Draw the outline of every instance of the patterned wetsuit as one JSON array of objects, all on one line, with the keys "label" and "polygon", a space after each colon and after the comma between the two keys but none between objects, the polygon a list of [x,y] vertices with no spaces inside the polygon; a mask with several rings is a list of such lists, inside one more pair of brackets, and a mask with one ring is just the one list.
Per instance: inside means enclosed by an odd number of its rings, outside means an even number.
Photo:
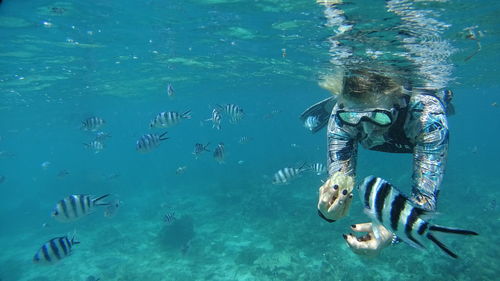
[{"label": "patterned wetsuit", "polygon": [[445,105],[435,96],[425,91],[414,95],[408,99],[407,106],[400,109],[396,121],[381,135],[369,135],[364,131],[362,126],[352,126],[345,124],[337,117],[336,112],[339,108],[338,104],[334,106],[328,125],[328,170],[330,175],[340,170],[350,175],[355,176],[357,152],[357,144],[361,143],[366,149],[397,153],[413,153],[412,200],[426,209],[435,210],[436,202],[446,163],[449,136]]}]

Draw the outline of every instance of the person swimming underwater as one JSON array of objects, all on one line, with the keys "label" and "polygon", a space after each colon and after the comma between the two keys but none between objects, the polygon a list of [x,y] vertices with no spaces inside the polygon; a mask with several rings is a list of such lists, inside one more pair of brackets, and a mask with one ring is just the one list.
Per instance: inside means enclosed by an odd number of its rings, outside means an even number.
[{"label": "person swimming underwater", "polygon": [[[302,121],[313,115],[320,121],[314,131],[318,131],[328,123],[327,131],[328,147],[328,172],[330,176],[339,171],[354,178],[356,173],[357,148],[359,142],[365,149],[394,153],[413,153],[413,181],[411,201],[416,205],[428,211],[434,211],[446,163],[449,137],[447,119],[447,115],[453,112],[451,101],[452,91],[440,91],[404,86],[404,82],[369,69],[359,69],[348,72],[343,71],[327,77],[320,82],[321,86],[331,91],[335,95],[308,108],[301,116]],[[392,242],[397,241],[397,237],[380,225],[376,226],[371,223],[351,225],[353,231],[369,233],[361,238],[351,234],[342,235],[353,252],[364,255],[376,255]],[[335,187],[331,181],[327,181],[320,189],[318,208],[319,216],[329,222],[334,222],[347,214],[353,196],[351,192],[336,192]]]}]

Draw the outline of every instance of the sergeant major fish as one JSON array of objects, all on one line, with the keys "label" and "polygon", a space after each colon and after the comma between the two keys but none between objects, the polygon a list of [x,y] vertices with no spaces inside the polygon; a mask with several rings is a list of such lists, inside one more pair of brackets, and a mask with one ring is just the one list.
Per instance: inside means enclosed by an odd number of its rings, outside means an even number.
[{"label": "sergeant major fish", "polygon": [[220,111],[225,113],[229,118],[230,119],[230,123],[234,124],[241,120],[244,116],[244,112],[242,108],[235,104],[227,104],[225,105],[217,105]]},{"label": "sergeant major fish", "polygon": [[208,143],[205,145],[198,143],[196,143],[195,146],[193,153],[197,158],[202,152],[207,151],[211,151],[207,149],[210,143]]},{"label": "sergeant major fish", "polygon": [[326,170],[325,166],[321,163],[315,163],[310,166],[310,170],[317,174],[315,175],[320,175],[326,172]]},{"label": "sergeant major fish", "polygon": [[213,155],[213,156],[218,163],[220,164],[224,163],[224,143],[219,143],[215,149]]},{"label": "sergeant major fish", "polygon": [[212,115],[210,119],[206,119],[205,121],[211,121],[212,123],[212,128],[219,130],[221,129],[221,119],[222,121],[221,115],[218,109],[214,108],[212,111]]},{"label": "sergeant major fish", "polygon": [[105,120],[99,117],[93,116],[94,117],[90,117],[82,121],[82,127],[84,130],[91,131],[95,131],[97,130],[105,124]]},{"label": "sergeant major fish", "polygon": [[72,251],[72,246],[80,243],[81,242],[75,241],[74,236],[71,240],[66,236],[62,236],[64,237],[59,237],[53,238],[42,245],[40,249],[36,253],[33,258],[34,263],[47,264],[52,264],[70,255]]},{"label": "sergeant major fish", "polygon": [[[425,248],[424,243],[427,239],[431,241],[447,254],[456,259],[458,256],[450,250],[434,236],[434,232],[438,232],[467,235],[479,235],[473,231],[441,226],[429,223],[424,217],[430,215],[431,213],[416,206],[405,196],[389,183],[383,179],[372,176],[368,176],[358,188],[361,199],[365,208],[365,212],[372,220],[376,224],[382,225],[405,242],[414,247],[422,249]],[[381,237],[379,232],[374,227],[374,232],[375,236]]]},{"label": "sergeant major fish", "polygon": [[150,127],[153,128],[167,128],[177,124],[183,119],[191,119],[190,110],[187,111],[181,114],[177,112],[162,112],[157,115],[150,123]]},{"label": "sergeant major fish", "polygon": [[302,166],[298,168],[286,167],[279,170],[274,174],[272,183],[276,185],[287,184],[292,180],[302,173],[303,171],[308,170],[304,168],[305,164],[302,165]]},{"label": "sergeant major fish", "polygon": [[95,140],[94,140],[89,143],[84,143],[84,146],[89,149],[90,149],[95,153],[97,154],[98,153],[104,149],[104,145],[101,141]]},{"label": "sergeant major fish", "polygon": [[169,138],[165,136],[167,132],[164,133],[160,135],[156,134],[148,134],[141,136],[138,141],[137,139],[136,146],[136,150],[140,152],[147,152],[159,146],[161,141],[166,140]]},{"label": "sergeant major fish", "polygon": [[319,122],[318,118],[315,116],[308,116],[306,120],[304,122],[304,128],[305,126],[308,130],[312,131],[318,126]]},{"label": "sergeant major fish", "polygon": [[100,203],[99,201],[109,196],[111,194],[106,194],[97,198],[92,199],[90,195],[77,194],[79,195],[71,195],[59,201],[54,208],[52,212],[52,216],[59,222],[70,222],[75,221],[93,212],[96,206],[106,206],[110,204],[106,203]]}]

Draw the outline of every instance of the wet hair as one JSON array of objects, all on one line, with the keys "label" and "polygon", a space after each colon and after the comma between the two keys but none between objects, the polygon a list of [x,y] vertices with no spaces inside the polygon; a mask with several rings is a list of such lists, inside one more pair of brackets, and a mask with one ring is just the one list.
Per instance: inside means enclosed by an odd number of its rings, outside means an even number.
[{"label": "wet hair", "polygon": [[403,95],[402,87],[403,83],[395,78],[372,71],[362,69],[352,71],[344,77],[342,95],[350,100],[361,102],[369,100],[377,100],[381,98],[385,95],[392,95],[396,97],[399,97]]}]

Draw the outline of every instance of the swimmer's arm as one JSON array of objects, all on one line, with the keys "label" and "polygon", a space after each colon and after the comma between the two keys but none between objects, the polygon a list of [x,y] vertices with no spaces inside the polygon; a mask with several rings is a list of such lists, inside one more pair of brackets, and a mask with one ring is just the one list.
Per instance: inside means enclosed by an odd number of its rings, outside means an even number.
[{"label": "swimmer's arm", "polygon": [[327,134],[328,150],[328,171],[329,175],[333,175],[336,171],[341,171],[350,176],[355,176],[355,172],[357,156],[357,141],[355,137],[358,133],[354,128],[345,126],[340,126],[333,113],[329,121]]},{"label": "swimmer's arm", "polygon": [[426,95],[411,112],[415,121],[414,131],[415,135],[415,145],[413,157],[413,173],[412,180],[413,184],[412,191],[412,200],[426,209],[434,211],[436,207],[436,202],[445,169],[448,149],[449,136],[447,120],[445,110],[437,99]]}]

